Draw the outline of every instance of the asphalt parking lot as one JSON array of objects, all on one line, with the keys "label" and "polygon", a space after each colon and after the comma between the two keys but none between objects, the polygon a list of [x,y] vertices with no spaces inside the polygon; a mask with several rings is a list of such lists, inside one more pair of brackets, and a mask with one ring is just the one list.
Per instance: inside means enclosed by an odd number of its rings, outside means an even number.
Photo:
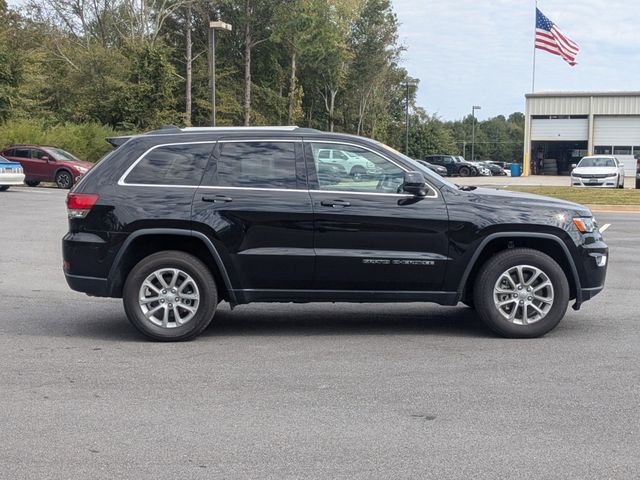
[{"label": "asphalt parking lot", "polygon": [[556,330],[538,340],[506,340],[495,337],[475,319],[472,310],[423,304],[372,305],[326,304],[256,304],[231,310],[224,303],[212,325],[196,341],[177,344],[148,343],[127,323],[120,300],[91,298],[69,290],[61,272],[60,239],[66,230],[65,191],[45,188],[12,188],[0,196],[0,479],[41,479],[135,478],[139,479],[242,478],[290,478],[615,479],[636,479],[640,470],[640,314],[639,214],[597,213],[600,224],[612,224],[604,235],[612,250],[607,289],[577,312],[571,310]]}]

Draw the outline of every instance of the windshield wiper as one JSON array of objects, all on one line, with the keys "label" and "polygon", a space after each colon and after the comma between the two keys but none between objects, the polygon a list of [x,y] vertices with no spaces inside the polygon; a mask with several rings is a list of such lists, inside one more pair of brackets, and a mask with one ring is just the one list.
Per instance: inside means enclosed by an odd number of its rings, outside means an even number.
[{"label": "windshield wiper", "polygon": [[466,191],[471,191],[477,189],[477,187],[476,186],[464,185],[455,184],[455,185],[459,190]]}]

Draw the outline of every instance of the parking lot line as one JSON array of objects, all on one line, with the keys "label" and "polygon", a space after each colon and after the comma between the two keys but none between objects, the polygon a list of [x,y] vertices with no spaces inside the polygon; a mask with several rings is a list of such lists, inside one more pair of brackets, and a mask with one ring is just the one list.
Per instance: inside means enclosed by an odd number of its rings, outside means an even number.
[{"label": "parking lot line", "polygon": [[599,229],[600,233],[604,233],[604,231],[605,231],[612,225],[610,224],[605,224]]}]

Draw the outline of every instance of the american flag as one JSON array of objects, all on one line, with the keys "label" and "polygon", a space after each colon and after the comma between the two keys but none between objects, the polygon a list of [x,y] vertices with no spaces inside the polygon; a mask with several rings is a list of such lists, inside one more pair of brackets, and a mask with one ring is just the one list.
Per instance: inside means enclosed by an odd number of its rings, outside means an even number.
[{"label": "american flag", "polygon": [[575,59],[579,51],[578,45],[569,39],[559,30],[557,26],[538,9],[536,9],[536,25],[535,48],[544,50],[555,55],[561,56],[564,60],[572,66],[576,65]]}]

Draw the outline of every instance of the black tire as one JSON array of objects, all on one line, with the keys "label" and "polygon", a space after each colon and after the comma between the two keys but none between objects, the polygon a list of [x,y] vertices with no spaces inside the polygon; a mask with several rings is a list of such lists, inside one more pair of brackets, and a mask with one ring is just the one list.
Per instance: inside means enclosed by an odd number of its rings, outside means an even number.
[{"label": "black tire", "polygon": [[27,186],[34,187],[38,186],[40,183],[39,181],[31,180],[26,180],[25,183]]},{"label": "black tire", "polygon": [[[568,305],[570,291],[566,275],[557,262],[547,255],[537,250],[518,248],[500,252],[488,260],[482,267],[476,279],[474,287],[474,301],[477,312],[486,325],[499,335],[509,338],[536,338],[544,335],[557,326],[564,316]],[[553,288],[553,299],[550,308],[544,317],[533,323],[525,325],[510,322],[500,312],[494,302],[494,287],[502,274],[511,268],[521,265],[525,265],[534,267],[542,271],[548,278]]]},{"label": "black tire", "polygon": [[[194,338],[202,332],[210,323],[214,315],[218,302],[217,290],[214,278],[208,267],[196,257],[180,251],[163,251],[151,255],[140,261],[130,272],[125,283],[123,291],[123,305],[129,321],[144,335],[156,341],[182,341]],[[178,269],[190,276],[197,286],[200,298],[196,307],[196,311],[192,318],[183,324],[168,328],[154,323],[145,317],[139,301],[142,286],[146,279],[155,272],[162,269]]]},{"label": "black tire", "polygon": [[58,188],[63,189],[70,189],[73,185],[73,178],[70,172],[66,170],[61,170],[56,173],[55,178],[55,182]]},{"label": "black tire", "polygon": [[365,180],[366,174],[366,170],[362,167],[357,165],[351,168],[350,175],[353,181],[358,182]]},{"label": "black tire", "polygon": [[467,177],[471,175],[471,170],[469,167],[463,166],[458,171],[459,176],[463,177]]},{"label": "black tire", "polygon": [[6,185],[4,186],[0,186],[0,192],[2,191],[6,191],[11,187]]},{"label": "black tire", "polygon": [[623,189],[624,189],[624,179],[618,179],[618,188]]}]

